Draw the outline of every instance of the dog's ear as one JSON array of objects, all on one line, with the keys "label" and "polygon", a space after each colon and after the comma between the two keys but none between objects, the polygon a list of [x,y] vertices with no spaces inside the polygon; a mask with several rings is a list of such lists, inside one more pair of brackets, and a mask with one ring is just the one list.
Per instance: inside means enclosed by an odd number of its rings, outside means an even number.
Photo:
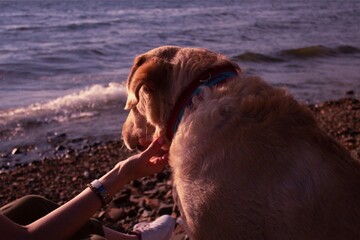
[{"label": "dog's ear", "polygon": [[135,59],[134,64],[131,70],[127,83],[128,96],[127,101],[125,106],[125,110],[131,109],[139,103],[139,93],[141,88],[146,92],[160,91],[167,87],[167,79],[170,67],[170,63],[164,61],[158,58],[150,58],[145,55],[141,55]]},{"label": "dog's ear", "polygon": [[142,64],[146,61],[146,56],[144,55],[142,55],[135,58],[134,63],[131,70],[127,80],[127,90],[128,94],[127,101],[125,106],[125,110],[129,110],[133,108],[138,103],[139,95],[139,91],[142,85],[134,83],[133,78],[133,77],[135,73]]}]

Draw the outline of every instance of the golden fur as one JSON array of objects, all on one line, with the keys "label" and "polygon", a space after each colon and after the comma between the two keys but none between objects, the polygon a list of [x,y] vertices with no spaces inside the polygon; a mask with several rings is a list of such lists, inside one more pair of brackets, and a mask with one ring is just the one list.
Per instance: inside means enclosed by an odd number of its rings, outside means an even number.
[{"label": "golden fur", "polygon": [[[191,239],[272,239],[360,239],[360,166],[347,151],[322,131],[307,108],[299,104],[284,90],[273,88],[260,79],[239,74],[239,76],[218,87],[203,89],[201,100],[193,98],[193,108],[186,110],[177,132],[169,146],[170,162],[173,174],[176,197],[185,225],[187,232]],[[130,113],[123,127],[123,137],[127,146],[132,149],[141,145],[145,146],[153,139],[165,133],[170,113],[183,89],[197,76],[211,67],[231,64],[240,71],[239,67],[222,55],[202,49],[165,46],[150,51],[136,58],[127,83],[128,95],[126,106]]]}]

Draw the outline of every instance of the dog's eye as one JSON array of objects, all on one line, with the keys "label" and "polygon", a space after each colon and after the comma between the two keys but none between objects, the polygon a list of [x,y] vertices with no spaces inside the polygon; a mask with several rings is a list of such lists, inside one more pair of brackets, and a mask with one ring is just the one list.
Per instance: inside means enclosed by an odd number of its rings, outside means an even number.
[{"label": "dog's eye", "polygon": [[137,106],[138,105],[135,105],[131,106],[130,110],[132,110],[136,112],[139,112]]},{"label": "dog's eye", "polygon": [[135,107],[136,109],[137,101],[129,101],[129,99],[126,103],[126,104],[124,109],[127,110],[133,110]]}]

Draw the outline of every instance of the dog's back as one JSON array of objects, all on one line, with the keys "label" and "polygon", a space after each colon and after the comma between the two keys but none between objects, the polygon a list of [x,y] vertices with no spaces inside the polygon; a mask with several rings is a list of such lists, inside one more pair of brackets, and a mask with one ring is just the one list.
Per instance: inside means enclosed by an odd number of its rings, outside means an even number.
[{"label": "dog's back", "polygon": [[187,111],[170,148],[170,163],[174,172],[174,180],[182,214],[185,220],[189,234],[194,239],[360,239],[360,168],[358,163],[337,143],[325,134],[317,125],[310,112],[282,90],[275,89],[256,78],[244,78],[238,81],[234,80],[218,89],[204,89],[203,100],[196,103],[192,110]]}]

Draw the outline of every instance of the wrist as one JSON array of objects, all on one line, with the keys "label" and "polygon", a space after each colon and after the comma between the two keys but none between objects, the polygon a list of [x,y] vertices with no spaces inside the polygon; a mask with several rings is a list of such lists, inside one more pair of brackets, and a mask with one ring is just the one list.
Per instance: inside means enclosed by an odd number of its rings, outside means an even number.
[{"label": "wrist", "polygon": [[116,166],[102,177],[99,180],[104,186],[108,191],[111,196],[115,195],[126,183],[126,178],[125,174],[123,174],[121,170],[122,166],[121,164],[116,164]]},{"label": "wrist", "polygon": [[99,180],[96,179],[89,183],[88,186],[97,196],[100,200],[103,206],[105,206],[109,203],[110,203],[112,199],[112,195],[110,195],[110,194],[104,186]]}]

